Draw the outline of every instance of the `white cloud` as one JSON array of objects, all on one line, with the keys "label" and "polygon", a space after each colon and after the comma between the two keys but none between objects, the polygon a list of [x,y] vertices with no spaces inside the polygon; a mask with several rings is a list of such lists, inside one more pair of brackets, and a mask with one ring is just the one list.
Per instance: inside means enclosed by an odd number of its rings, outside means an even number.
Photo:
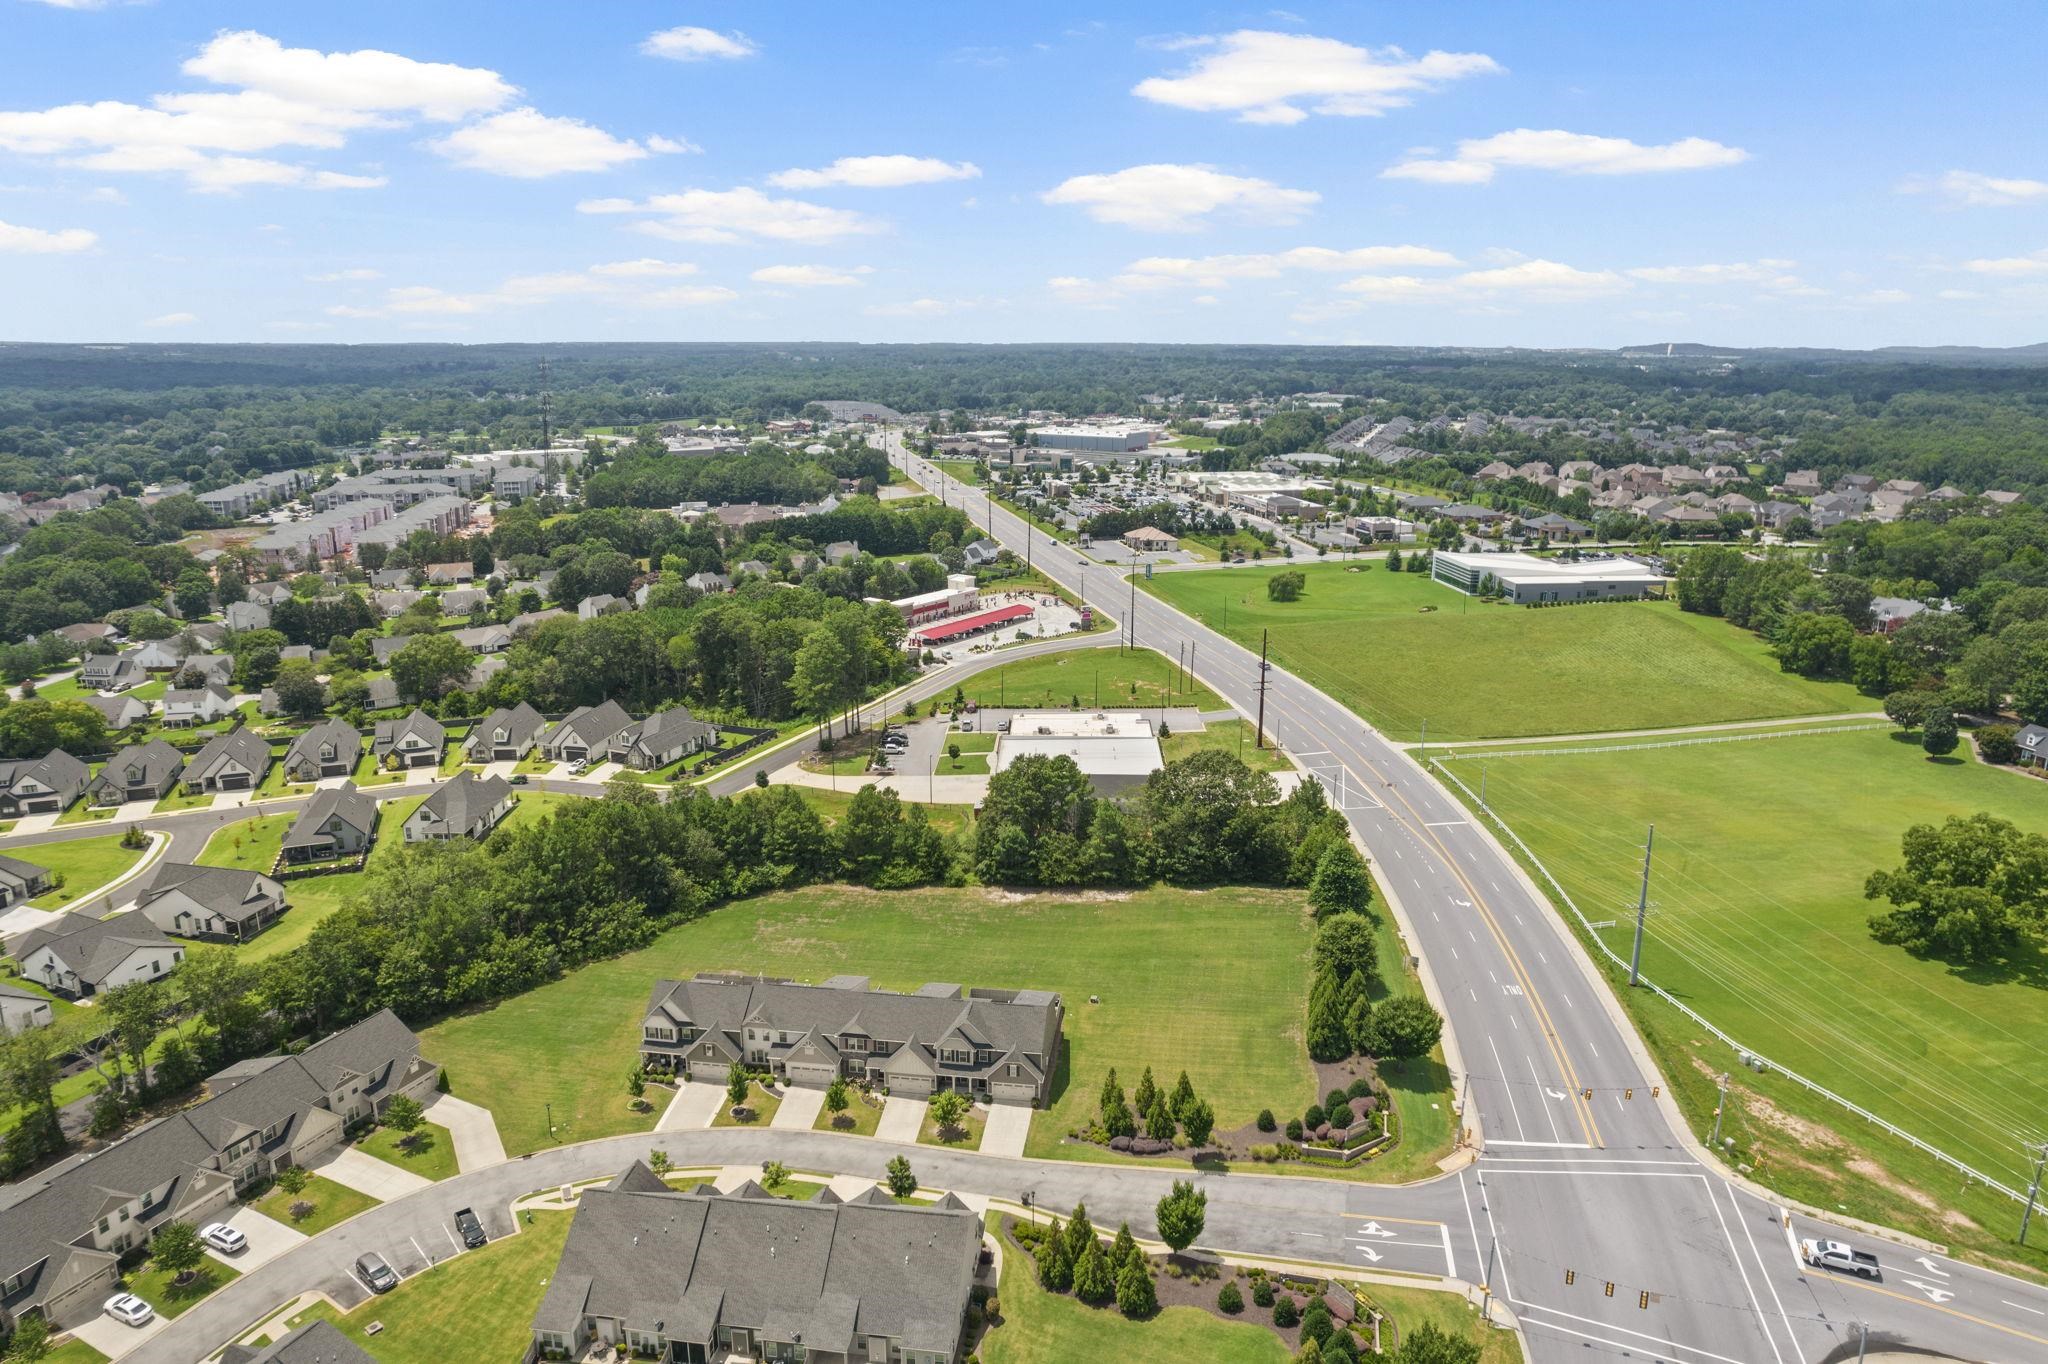
[{"label": "white cloud", "polygon": [[1315,191],[1284,188],[1264,179],[1231,175],[1202,164],[1157,163],[1132,167],[1114,173],[1075,176],[1039,196],[1047,203],[1079,206],[1098,221],[1155,231],[1187,231],[1201,228],[1207,215],[1220,212],[1248,221],[1284,225],[1295,222],[1321,199]]},{"label": "white cloud", "polygon": [[1493,59],[1482,54],[1433,51],[1416,58],[1397,48],[1371,49],[1328,38],[1244,29],[1212,39],[1189,40],[1182,45],[1201,48],[1203,54],[1181,75],[1145,79],[1132,90],[1140,98],[1188,110],[1235,113],[1241,122],[1292,125],[1314,114],[1349,117],[1379,115],[1458,79],[1503,70]]},{"label": "white cloud", "polygon": [[658,154],[698,154],[704,150],[701,146],[686,138],[672,138],[660,135],[650,135],[644,142],[649,151]]},{"label": "white cloud", "polygon": [[631,139],[620,139],[577,118],[546,116],[534,108],[526,107],[500,113],[467,125],[428,145],[437,153],[466,168],[514,178],[531,179],[566,173],[601,171],[648,156],[648,150]]},{"label": "white cloud", "polygon": [[1952,170],[1936,178],[1910,177],[1898,186],[1899,192],[1934,194],[1944,198],[1954,207],[1988,207],[2017,205],[2048,198],[2048,181],[2022,178],[1995,177],[1972,171]]},{"label": "white cloud", "polygon": [[1509,296],[1539,301],[1564,301],[1624,292],[1633,286],[1627,277],[1612,271],[1589,271],[1545,259],[1529,259],[1518,263],[1442,277],[1420,277],[1409,275],[1364,275],[1338,286],[1342,292],[1378,302],[1403,302],[1451,298],[1476,299]]},{"label": "white cloud", "polygon": [[1794,265],[1792,261],[1767,259],[1753,262],[1633,268],[1627,272],[1631,277],[1658,284],[1704,285],[1743,283],[1768,283],[1784,278]]},{"label": "white cloud", "polygon": [[869,306],[862,311],[867,315],[878,317],[917,318],[933,318],[947,315],[973,305],[964,300],[945,300],[929,297]]},{"label": "white cloud", "polygon": [[128,202],[126,195],[117,188],[109,186],[101,186],[88,191],[83,197],[89,202],[125,206]]},{"label": "white cloud", "polygon": [[195,189],[224,192],[257,185],[320,189],[371,188],[386,183],[381,176],[345,174],[253,155],[287,147],[338,150],[355,131],[400,128],[416,118],[449,123],[501,107],[517,90],[493,70],[425,62],[374,49],[336,54],[284,46],[252,31],[219,34],[183,66],[184,73],[235,88],[158,94],[146,106],[113,100],[0,113],[0,149],[35,156],[56,156],[82,168],[104,171],[183,174]]},{"label": "white cloud", "polygon": [[15,225],[0,221],[0,253],[25,254],[67,254],[85,251],[94,246],[98,239],[94,232],[81,228],[49,230]]},{"label": "white cloud", "polygon": [[650,289],[647,282],[683,278],[697,273],[695,264],[647,259],[601,264],[580,270],[565,270],[510,276],[488,291],[458,292],[420,285],[388,288],[379,302],[335,304],[324,309],[329,316],[351,319],[463,316],[574,299],[641,307],[693,306],[724,302],[740,297],[733,289],[716,285],[673,285]]},{"label": "white cloud", "polygon": [[741,33],[721,33],[707,28],[692,26],[680,26],[653,33],[641,43],[642,54],[673,60],[689,62],[717,59],[738,59],[756,55],[759,47]]},{"label": "white cloud", "polygon": [[1056,301],[1074,306],[1097,308],[1108,307],[1123,294],[1114,285],[1106,285],[1098,281],[1078,276],[1057,276],[1047,279],[1047,287]]},{"label": "white cloud", "polygon": [[636,300],[644,305],[657,307],[678,306],[702,306],[728,302],[739,297],[737,292],[724,286],[706,285],[677,286],[647,294]]},{"label": "white cloud", "polygon": [[1937,298],[1946,301],[1970,301],[1979,299],[1983,296],[1980,291],[1950,288],[1938,291]]},{"label": "white cloud", "polygon": [[753,239],[815,244],[881,231],[883,224],[859,213],[788,198],[775,198],[749,186],[722,191],[695,189],[653,196],[642,202],[618,198],[587,200],[577,204],[578,211],[592,214],[651,214],[637,229],[670,240],[728,244]]},{"label": "white cloud", "polygon": [[318,283],[374,281],[382,277],[382,272],[372,268],[358,267],[305,276],[307,281]]},{"label": "white cloud", "polygon": [[608,263],[591,267],[590,273],[601,277],[624,278],[659,278],[695,275],[699,268],[695,263],[673,262],[651,258],[642,258],[634,260]]},{"label": "white cloud", "polygon": [[160,315],[143,321],[140,325],[152,328],[168,328],[188,325],[198,320],[195,313],[180,311]]},{"label": "white cloud", "polygon": [[1403,245],[1366,247],[1341,250],[1319,247],[1299,247],[1275,253],[1231,254],[1193,258],[1177,257],[1146,257],[1130,264],[1115,278],[1118,285],[1131,289],[1183,286],[1210,289],[1226,286],[1232,280],[1276,278],[1289,271],[1337,272],[1408,268],[1451,267],[1460,263],[1454,255],[1434,248]]},{"label": "white cloud", "polygon": [[749,277],[756,282],[778,286],[803,287],[853,286],[861,283],[860,275],[872,273],[872,267],[860,266],[847,271],[818,265],[779,265],[763,267],[754,271]]},{"label": "white cloud", "polygon": [[105,7],[111,0],[38,0],[38,2],[56,8],[77,11],[91,10]]},{"label": "white cloud", "polygon": [[936,158],[891,154],[883,155],[840,157],[825,167],[813,169],[795,168],[768,175],[768,183],[783,189],[812,189],[837,186],[861,188],[888,188],[978,178],[982,171],[971,162],[952,163]]},{"label": "white cloud", "polygon": [[1577,175],[1623,175],[1706,169],[1736,164],[1749,158],[1745,150],[1694,136],[1661,145],[1642,145],[1627,139],[1553,130],[1516,129],[1485,138],[1462,140],[1453,159],[1411,159],[1383,170],[1382,177],[1451,184],[1488,183],[1499,167],[1534,169]]},{"label": "white cloud", "polygon": [[1975,259],[1964,262],[1963,269],[1974,273],[1997,276],[2014,277],[2048,274],[2048,248],[2025,256]]},{"label": "white cloud", "polygon": [[1853,301],[1881,305],[1894,305],[1911,301],[1912,295],[1904,290],[1893,288],[1884,288],[1869,291],[1854,297]]}]

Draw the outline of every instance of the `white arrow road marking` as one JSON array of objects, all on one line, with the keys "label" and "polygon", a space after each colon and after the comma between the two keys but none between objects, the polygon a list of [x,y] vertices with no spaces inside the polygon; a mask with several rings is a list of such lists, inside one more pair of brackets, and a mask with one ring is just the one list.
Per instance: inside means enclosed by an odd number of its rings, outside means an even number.
[{"label": "white arrow road marking", "polygon": [[1914,1262],[1920,1265],[1927,1271],[1937,1277],[1945,1279],[1951,1277],[1937,1265],[1930,1257],[1923,1255],[1916,1258]]},{"label": "white arrow road marking", "polygon": [[1358,1245],[1353,1248],[1369,1261],[1376,1263],[1382,1258],[1379,1252],[1368,1246]]},{"label": "white arrow road marking", "polygon": [[1936,1285],[1908,1277],[1905,1282],[1924,1293],[1933,1303],[1939,1304],[1954,1300],[1955,1294]]},{"label": "white arrow road marking", "polygon": [[1546,1087],[1545,1092],[1548,1097],[1552,1100],[1562,1102],[1568,1097],[1564,1092]]},{"label": "white arrow road marking", "polygon": [[1382,1228],[1376,1221],[1368,1221],[1365,1226],[1353,1229],[1353,1235],[1372,1236],[1387,1239],[1392,1239],[1398,1234],[1394,1231]]}]

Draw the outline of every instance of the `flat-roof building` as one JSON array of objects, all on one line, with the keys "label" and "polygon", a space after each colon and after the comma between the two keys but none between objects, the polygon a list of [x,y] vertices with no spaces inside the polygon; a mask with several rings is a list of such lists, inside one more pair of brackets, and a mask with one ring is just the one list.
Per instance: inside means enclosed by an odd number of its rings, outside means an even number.
[{"label": "flat-roof building", "polygon": [[1148,423],[1106,423],[1078,425],[1051,425],[1035,429],[1031,434],[1040,447],[1071,450],[1109,452],[1130,452],[1144,449],[1165,433],[1162,427]]},{"label": "flat-roof building", "polygon": [[1023,712],[1012,718],[1009,731],[999,735],[990,770],[1000,773],[1025,754],[1069,757],[1101,795],[1117,794],[1143,784],[1150,774],[1164,765],[1160,745],[1151,719],[1131,711],[1065,712]]},{"label": "flat-roof building", "polygon": [[1629,558],[1562,560],[1517,553],[1485,554],[1439,551],[1432,555],[1431,577],[1457,590],[1474,596],[1489,576],[1499,585],[1505,601],[1525,605],[1643,597],[1662,594],[1667,578],[1650,566]]}]

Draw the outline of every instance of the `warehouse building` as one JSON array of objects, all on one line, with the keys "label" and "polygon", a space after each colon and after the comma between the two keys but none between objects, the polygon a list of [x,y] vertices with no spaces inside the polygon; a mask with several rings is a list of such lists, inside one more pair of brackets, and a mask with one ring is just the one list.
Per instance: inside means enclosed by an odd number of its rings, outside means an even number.
[{"label": "warehouse building", "polygon": [[1438,581],[1468,595],[1476,595],[1489,576],[1500,586],[1504,601],[1525,605],[1663,596],[1667,579],[1650,566],[1629,558],[1567,560],[1543,558],[1522,553],[1482,554],[1439,551],[1432,556],[1432,576]]}]

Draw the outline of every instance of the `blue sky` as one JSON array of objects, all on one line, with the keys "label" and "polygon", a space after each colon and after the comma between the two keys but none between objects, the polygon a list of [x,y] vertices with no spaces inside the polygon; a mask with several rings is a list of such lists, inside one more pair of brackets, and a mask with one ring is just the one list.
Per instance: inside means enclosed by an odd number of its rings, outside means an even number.
[{"label": "blue sky", "polygon": [[1170,5],[475,3],[228,4],[183,0],[1,0],[0,336],[17,340],[1112,340],[1596,346],[1676,338],[1748,345],[2021,344],[2048,339],[2048,183],[2040,10],[2023,4],[1325,5],[1286,10]]}]

